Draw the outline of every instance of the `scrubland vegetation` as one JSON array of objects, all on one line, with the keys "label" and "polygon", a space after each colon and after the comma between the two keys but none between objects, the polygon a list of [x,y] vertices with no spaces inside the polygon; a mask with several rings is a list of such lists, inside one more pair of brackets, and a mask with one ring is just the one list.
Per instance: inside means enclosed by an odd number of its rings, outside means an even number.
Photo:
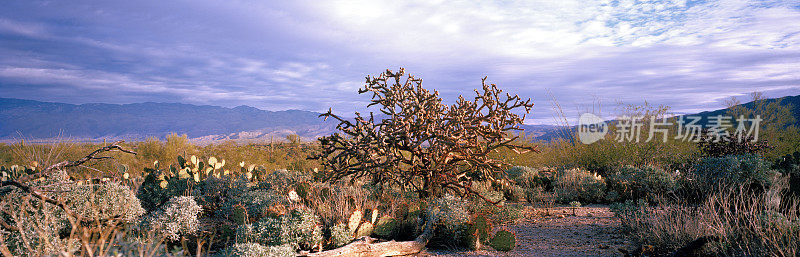
[{"label": "scrubland vegetation", "polygon": [[[446,136],[473,141],[439,145],[417,134],[368,134],[400,123],[387,122],[377,125],[365,117],[343,128],[350,135],[325,138],[319,142],[290,142],[264,145],[227,142],[204,146],[192,145],[185,136],[171,135],[163,141],[155,139],[118,144],[121,148],[135,151],[135,155],[117,151],[102,152],[86,163],[54,169],[47,168],[65,160],[75,161],[106,145],[61,143],[45,145],[19,143],[0,146],[3,185],[0,189],[0,252],[5,255],[24,256],[62,255],[99,256],[277,256],[313,255],[363,240],[419,241],[423,238],[427,247],[450,249],[480,249],[514,250],[516,237],[505,227],[521,218],[523,206],[551,207],[557,204],[575,207],[593,203],[610,204],[636,245],[627,251],[634,255],[665,256],[673,253],[718,256],[797,256],[800,252],[800,221],[797,198],[800,190],[800,160],[798,132],[778,106],[757,106],[752,109],[734,111],[758,113],[775,122],[763,129],[765,146],[742,143],[699,143],[675,141],[617,142],[611,134],[597,143],[585,145],[569,140],[535,143],[508,130],[493,139],[487,134],[470,138],[454,132]],[[442,116],[451,121],[469,114],[470,102],[450,108],[453,116]],[[441,123],[416,123],[419,116],[383,112],[418,126],[445,126]],[[639,107],[626,110],[659,117],[666,115],[666,108]],[[487,156],[468,157],[467,150],[486,149]],[[515,124],[502,122],[486,128],[502,129]],[[499,119],[512,120],[518,116],[504,116]]]}]

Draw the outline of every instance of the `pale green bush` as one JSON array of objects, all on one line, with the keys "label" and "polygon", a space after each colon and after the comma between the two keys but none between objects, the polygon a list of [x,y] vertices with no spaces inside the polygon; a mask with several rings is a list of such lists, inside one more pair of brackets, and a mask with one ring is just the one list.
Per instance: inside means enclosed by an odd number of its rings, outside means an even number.
[{"label": "pale green bush", "polygon": [[253,224],[240,225],[236,232],[237,242],[253,242],[271,246],[282,245],[286,244],[290,245],[295,249],[304,249],[309,250],[319,245],[322,241],[322,232],[319,217],[313,213],[310,209],[304,208],[298,208],[293,210],[289,213],[276,218],[272,217],[266,217]]},{"label": "pale green bush", "polygon": [[453,195],[448,194],[441,197],[433,199],[429,204],[427,211],[427,217],[436,219],[436,226],[434,230],[434,234],[429,243],[433,247],[465,247],[464,243],[468,241],[467,239],[469,235],[468,230],[470,227],[471,216],[468,210],[469,203]]},{"label": "pale green bush", "polygon": [[196,233],[199,225],[198,214],[202,211],[202,207],[197,204],[192,196],[177,196],[172,198],[163,205],[157,210],[144,219],[143,224],[144,231],[153,231],[171,241],[176,241],[183,236]]},{"label": "pale green bush", "polygon": [[644,199],[652,201],[655,196],[665,195],[672,192],[676,189],[676,174],[656,167],[646,166],[641,168],[637,168],[632,166],[623,166],[616,168],[609,172],[606,178],[609,193],[606,198],[610,201],[620,201]]}]

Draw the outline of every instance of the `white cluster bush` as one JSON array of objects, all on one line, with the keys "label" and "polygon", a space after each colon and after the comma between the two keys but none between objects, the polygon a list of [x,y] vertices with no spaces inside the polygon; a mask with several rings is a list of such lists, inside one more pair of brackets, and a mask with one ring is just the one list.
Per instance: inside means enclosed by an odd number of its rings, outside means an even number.
[{"label": "white cluster bush", "polygon": [[202,207],[190,196],[174,196],[160,208],[145,218],[143,228],[149,231],[153,231],[163,236],[172,241],[177,241],[181,236],[195,233],[199,228],[198,214],[202,211]]}]

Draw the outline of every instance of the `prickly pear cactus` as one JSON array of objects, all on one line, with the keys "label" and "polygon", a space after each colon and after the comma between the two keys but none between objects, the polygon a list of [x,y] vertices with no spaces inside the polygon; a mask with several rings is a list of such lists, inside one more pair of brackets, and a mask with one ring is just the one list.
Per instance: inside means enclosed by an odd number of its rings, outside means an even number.
[{"label": "prickly pear cactus", "polygon": [[359,210],[357,210],[353,212],[348,220],[348,226],[347,226],[351,234],[355,234],[356,233],[358,228],[361,223],[363,216],[362,212]]},{"label": "prickly pear cactus", "polygon": [[356,237],[354,238],[359,238],[364,236],[368,236],[372,234],[374,230],[374,227],[372,223],[368,222],[365,222],[361,224],[358,229],[354,236]]},{"label": "prickly pear cactus", "polygon": [[507,230],[499,230],[489,242],[490,246],[496,250],[501,251],[512,251],[516,244],[515,239],[515,234]]}]

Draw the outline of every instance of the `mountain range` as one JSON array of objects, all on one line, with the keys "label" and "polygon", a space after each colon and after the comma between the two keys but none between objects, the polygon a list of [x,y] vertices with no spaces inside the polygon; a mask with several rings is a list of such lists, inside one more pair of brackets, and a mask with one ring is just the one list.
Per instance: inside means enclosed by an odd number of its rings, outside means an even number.
[{"label": "mountain range", "polygon": [[[162,138],[171,133],[185,134],[195,142],[212,142],[226,140],[267,142],[274,140],[283,140],[286,135],[296,134],[306,141],[335,132],[336,123],[332,120],[325,121],[319,117],[320,113],[299,110],[267,111],[248,106],[241,106],[230,108],[216,106],[173,103],[156,103],[152,102],[128,104],[73,104],[46,102],[9,98],[0,98],[0,141],[11,142],[22,138],[27,139],[53,140],[59,137],[80,140],[124,139],[129,140],[141,140],[151,137]],[[537,140],[549,140],[563,136],[564,127],[549,125],[521,125],[528,136]],[[800,95],[779,98],[782,104],[791,104],[793,114],[800,124]],[[707,117],[724,114],[725,109],[697,113],[692,115]],[[753,105],[751,101],[742,105],[746,107]],[[565,130],[575,130],[574,126]],[[778,99],[767,99],[772,102]]]}]

